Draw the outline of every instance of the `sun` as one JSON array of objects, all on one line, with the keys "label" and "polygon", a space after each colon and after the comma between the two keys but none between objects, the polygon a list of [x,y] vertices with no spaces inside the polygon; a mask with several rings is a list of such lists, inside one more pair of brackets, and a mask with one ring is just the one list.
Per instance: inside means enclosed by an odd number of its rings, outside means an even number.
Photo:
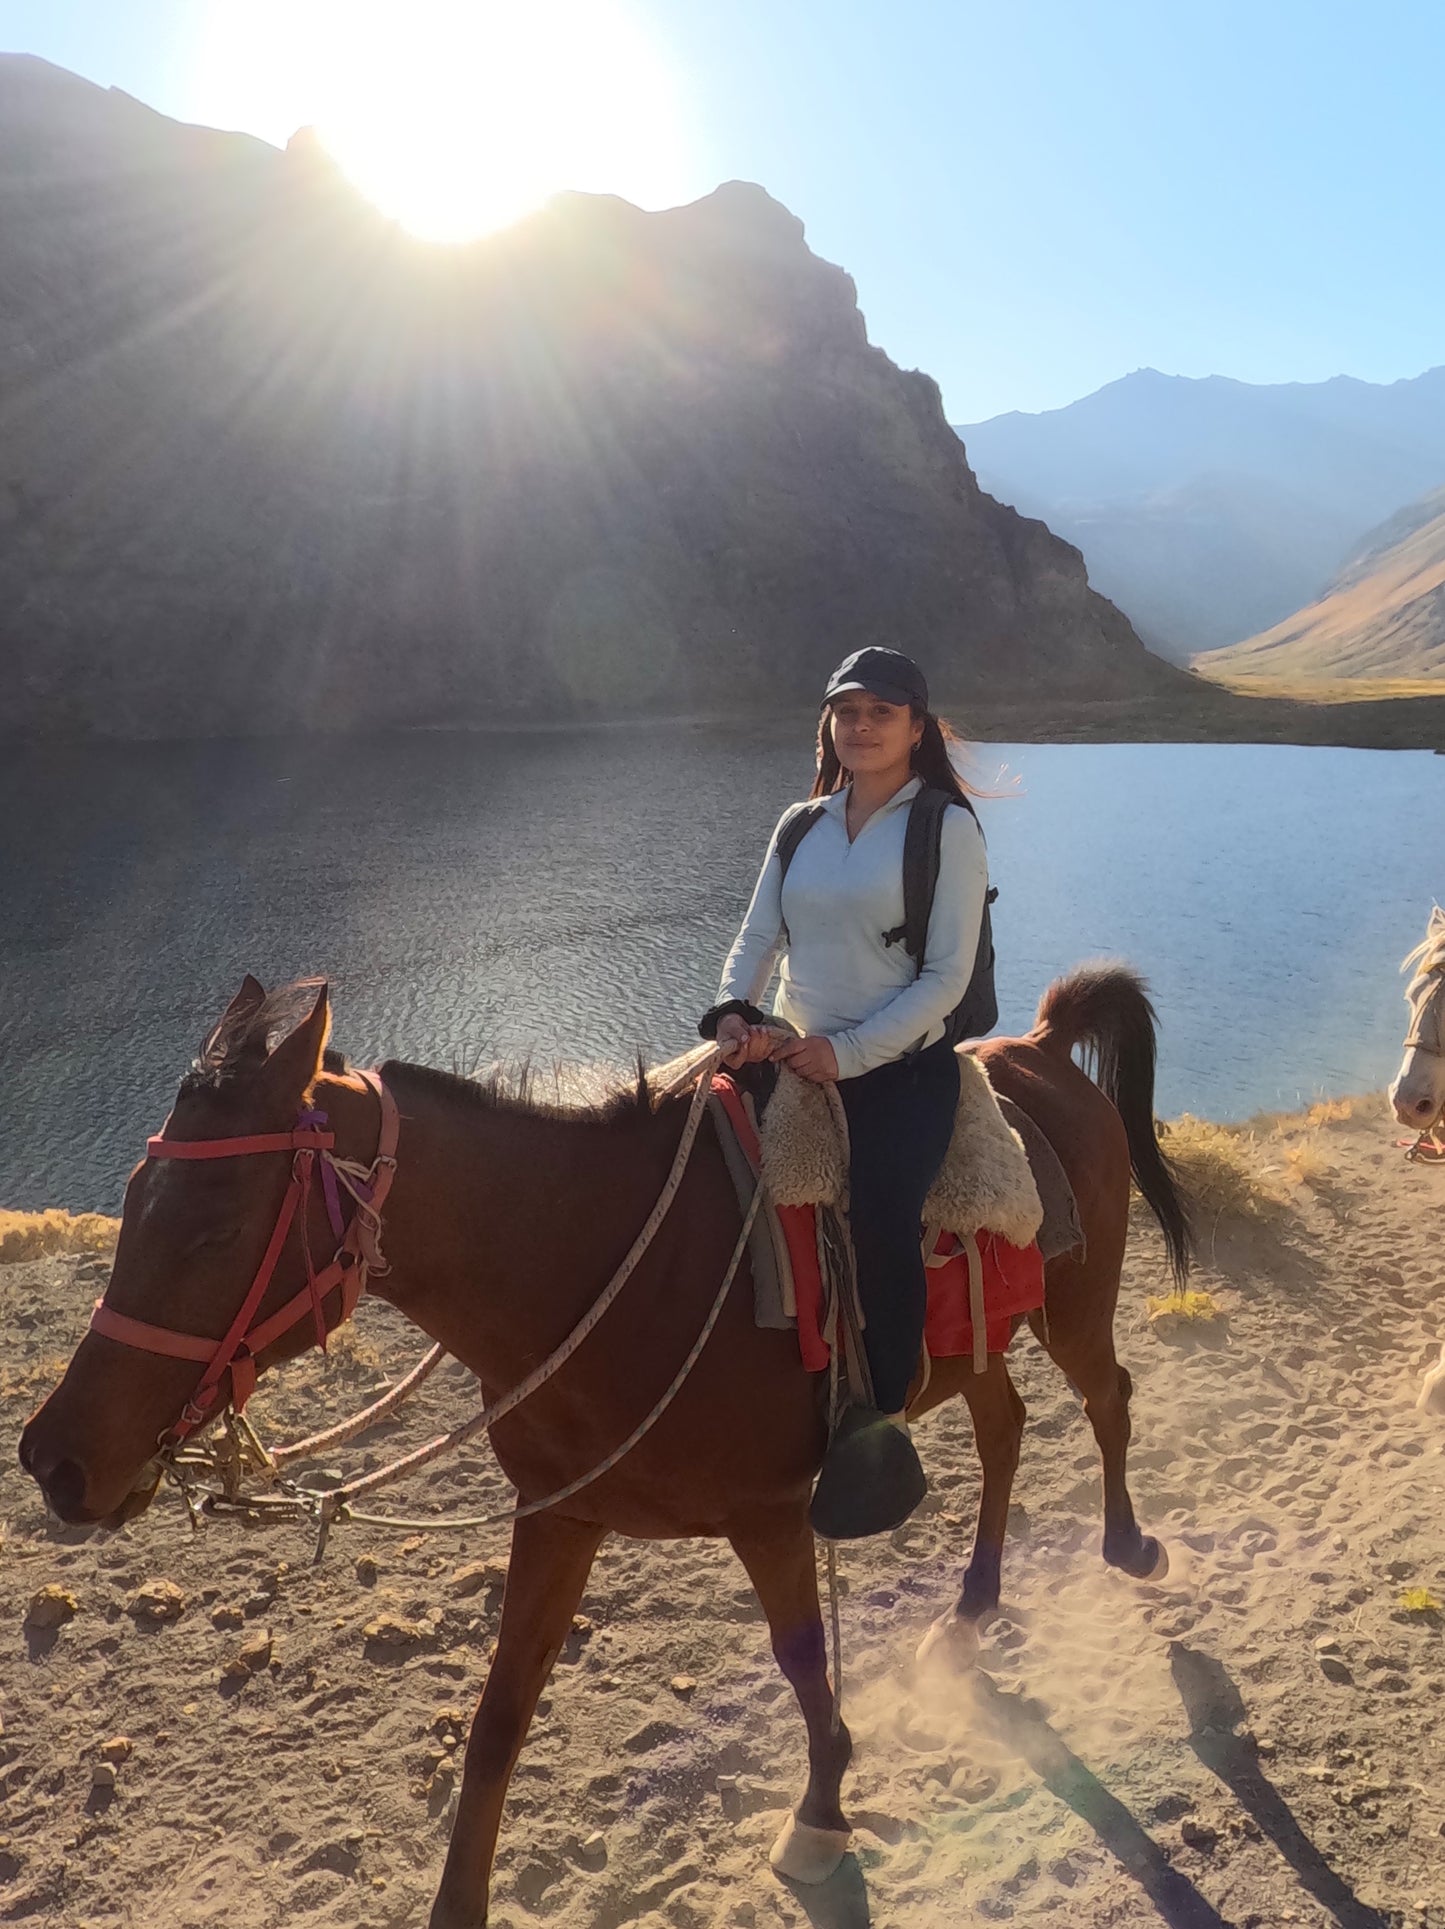
[{"label": "sun", "polygon": [[243,8],[223,2],[207,10],[207,33],[197,52],[198,93],[209,117],[283,141],[298,125],[309,124],[353,183],[386,214],[431,240],[459,242],[508,225],[564,188],[610,192],[652,208],[690,197],[684,119],[676,77],[626,0],[360,0],[253,0]]}]

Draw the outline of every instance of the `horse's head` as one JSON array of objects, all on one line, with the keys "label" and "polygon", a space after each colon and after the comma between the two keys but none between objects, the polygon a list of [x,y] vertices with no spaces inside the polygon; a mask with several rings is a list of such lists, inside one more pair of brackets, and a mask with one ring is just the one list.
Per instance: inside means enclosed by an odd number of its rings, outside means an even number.
[{"label": "horse's head", "polygon": [[[119,1242],[104,1305],[113,1315],[215,1343],[227,1333],[263,1263],[292,1180],[293,1155],[273,1150],[259,1155],[200,1159],[150,1156],[135,1168],[127,1184]],[[93,1330],[82,1339],[59,1385],[29,1422],[19,1443],[21,1463],[39,1484],[53,1513],[68,1523],[117,1525],[145,1509],[161,1477],[157,1451],[197,1391],[205,1364],[148,1351]],[[330,1020],[326,987],[294,987],[270,997],[248,976],[182,1084],[162,1136],[164,1142],[215,1141],[291,1132],[320,1068]],[[280,1306],[304,1279],[300,1225],[293,1224],[257,1313]],[[303,1327],[264,1351],[263,1365],[301,1351],[312,1335]],[[217,1412],[231,1391],[229,1371],[205,1406]]]},{"label": "horse's head", "polygon": [[1388,1093],[1399,1123],[1420,1131],[1428,1129],[1445,1114],[1445,911],[1436,905],[1432,911],[1426,938],[1404,961],[1402,968],[1416,971],[1406,993],[1412,1015],[1402,1065]]}]

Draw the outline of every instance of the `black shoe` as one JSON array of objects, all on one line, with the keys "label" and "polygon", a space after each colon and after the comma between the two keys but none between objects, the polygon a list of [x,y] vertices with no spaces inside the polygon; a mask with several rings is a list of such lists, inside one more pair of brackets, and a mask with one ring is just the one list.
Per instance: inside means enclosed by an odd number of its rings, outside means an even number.
[{"label": "black shoe", "polygon": [[896,1528],[909,1518],[927,1491],[927,1481],[910,1436],[874,1408],[850,1407],[845,1411],[827,1451],[812,1498],[809,1517],[814,1533],[830,1541],[863,1538]]}]

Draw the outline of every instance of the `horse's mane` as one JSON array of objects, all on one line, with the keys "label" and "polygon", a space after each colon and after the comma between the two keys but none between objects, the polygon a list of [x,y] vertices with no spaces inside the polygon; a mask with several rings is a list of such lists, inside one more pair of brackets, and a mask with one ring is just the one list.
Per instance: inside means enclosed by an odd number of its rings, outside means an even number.
[{"label": "horse's mane", "polygon": [[[540,1067],[530,1059],[514,1065],[496,1065],[476,1077],[391,1059],[380,1068],[387,1083],[429,1094],[443,1103],[463,1109],[523,1118],[576,1121],[608,1125],[652,1116],[668,1092],[650,1083],[647,1067],[640,1056],[630,1073],[609,1068],[554,1065]],[[181,1096],[223,1092],[239,1085],[311,1011],[323,981],[311,978],[283,986],[261,997],[256,1004],[225,1015],[203,1043],[181,1086]],[[328,1046],[323,1059],[324,1071],[344,1074],[349,1068],[346,1057]]]},{"label": "horse's mane", "polygon": [[514,1066],[497,1065],[478,1077],[390,1059],[378,1069],[386,1084],[403,1092],[408,1086],[460,1109],[513,1117],[612,1125],[653,1116],[662,1095],[653,1091],[645,1064],[640,1057],[632,1074],[623,1074],[609,1068],[587,1068],[554,1064],[539,1069],[530,1059]]},{"label": "horse's mane", "polygon": [[1437,905],[1432,914],[1426,937],[1403,960],[1400,968],[1402,972],[1414,969],[1415,975],[1406,991],[1407,1000],[1414,999],[1429,976],[1445,967],[1445,915]]}]

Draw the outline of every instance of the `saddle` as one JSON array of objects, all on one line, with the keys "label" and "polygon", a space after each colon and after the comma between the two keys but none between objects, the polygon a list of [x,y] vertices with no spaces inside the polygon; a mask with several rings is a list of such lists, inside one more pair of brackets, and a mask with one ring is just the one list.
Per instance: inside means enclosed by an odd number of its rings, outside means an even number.
[{"label": "saddle", "polygon": [[[920,1233],[929,1285],[925,1346],[929,1359],[971,1354],[976,1372],[986,1370],[988,1353],[1005,1351],[1019,1315],[1044,1307],[1044,1261],[1083,1243],[1076,1206],[1064,1169],[1044,1135],[1022,1110],[995,1094],[978,1059],[960,1051],[960,1099],[949,1150],[927,1199]],[[847,1186],[847,1152],[825,1090],[783,1069],[775,1077],[714,1075],[710,1102],[714,1124],[740,1200],[748,1200],[760,1176],[766,1192],[749,1247],[758,1325],[796,1329],[803,1364],[812,1372],[828,1367],[838,1327],[854,1339],[845,1349],[851,1378],[857,1372],[862,1327],[843,1212]]]}]

